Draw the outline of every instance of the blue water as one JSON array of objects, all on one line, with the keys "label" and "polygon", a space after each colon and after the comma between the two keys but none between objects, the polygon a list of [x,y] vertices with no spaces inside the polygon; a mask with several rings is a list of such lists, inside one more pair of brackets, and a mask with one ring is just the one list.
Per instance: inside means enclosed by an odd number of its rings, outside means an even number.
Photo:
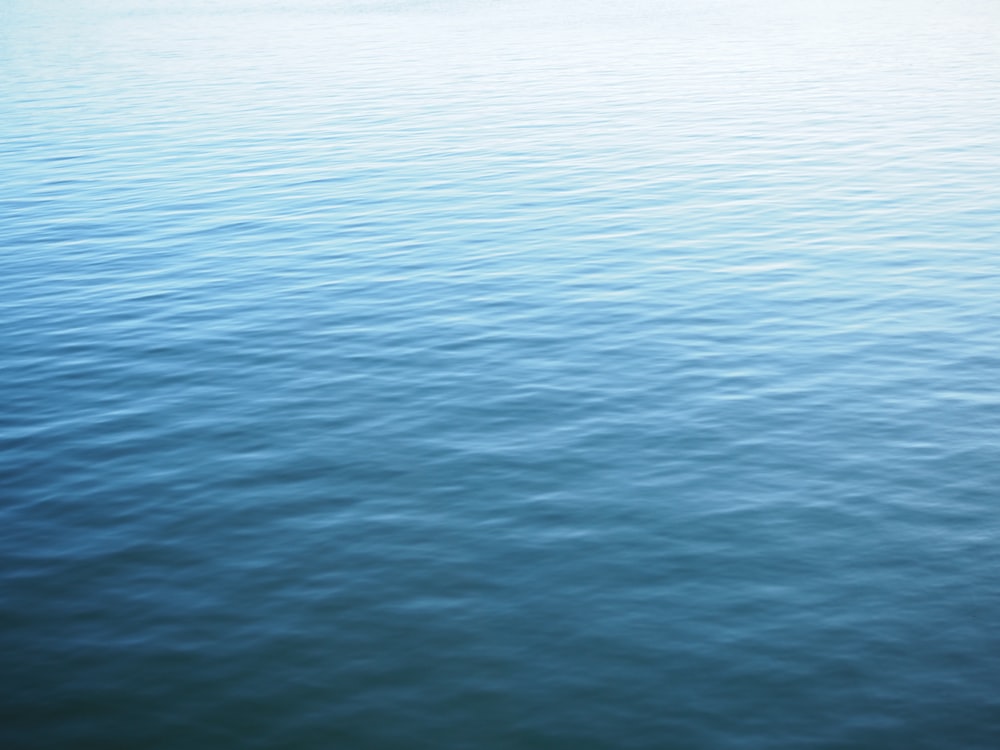
[{"label": "blue water", "polygon": [[0,744],[3,748],[497,750],[995,750],[1000,741],[1000,9],[992,0],[850,0],[480,1],[194,0],[6,0],[0,14]]}]

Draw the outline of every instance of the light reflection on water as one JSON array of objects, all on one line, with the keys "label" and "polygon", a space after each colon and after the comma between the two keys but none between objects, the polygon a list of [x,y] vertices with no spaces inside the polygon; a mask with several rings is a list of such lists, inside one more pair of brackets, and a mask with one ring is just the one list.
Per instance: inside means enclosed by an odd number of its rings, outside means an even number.
[{"label": "light reflection on water", "polygon": [[992,748],[1000,726],[996,531],[1000,266],[996,257],[1000,136],[996,7],[989,3],[818,2],[550,3],[67,3],[9,3],[0,35],[0,268],[3,359],[1,644],[9,668],[1,736],[9,747],[582,748]]}]

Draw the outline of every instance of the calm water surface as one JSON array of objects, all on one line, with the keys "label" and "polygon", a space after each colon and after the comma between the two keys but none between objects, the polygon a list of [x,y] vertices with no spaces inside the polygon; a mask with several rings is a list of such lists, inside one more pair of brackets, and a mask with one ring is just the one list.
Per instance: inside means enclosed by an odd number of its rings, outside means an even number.
[{"label": "calm water surface", "polygon": [[1000,740],[1000,13],[996,2],[687,0],[604,2],[285,0],[139,1],[6,0],[0,13],[0,667],[3,748],[390,750],[797,750],[817,748],[995,750]]}]

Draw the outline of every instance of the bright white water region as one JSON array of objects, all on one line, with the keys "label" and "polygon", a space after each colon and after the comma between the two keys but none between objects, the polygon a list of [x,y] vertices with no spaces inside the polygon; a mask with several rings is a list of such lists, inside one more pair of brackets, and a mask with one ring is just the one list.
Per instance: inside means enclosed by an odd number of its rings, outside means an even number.
[{"label": "bright white water region", "polygon": [[1000,742],[1000,8],[993,0],[541,0],[438,0],[4,0],[0,27],[0,746],[14,750],[995,750]]}]

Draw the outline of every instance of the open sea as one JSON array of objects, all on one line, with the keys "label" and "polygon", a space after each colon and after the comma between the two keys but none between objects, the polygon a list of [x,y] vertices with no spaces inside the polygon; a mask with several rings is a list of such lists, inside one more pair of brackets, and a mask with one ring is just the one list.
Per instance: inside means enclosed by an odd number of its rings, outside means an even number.
[{"label": "open sea", "polygon": [[0,744],[6,750],[993,750],[1000,747],[1000,3],[979,0],[2,0],[0,23]]}]

